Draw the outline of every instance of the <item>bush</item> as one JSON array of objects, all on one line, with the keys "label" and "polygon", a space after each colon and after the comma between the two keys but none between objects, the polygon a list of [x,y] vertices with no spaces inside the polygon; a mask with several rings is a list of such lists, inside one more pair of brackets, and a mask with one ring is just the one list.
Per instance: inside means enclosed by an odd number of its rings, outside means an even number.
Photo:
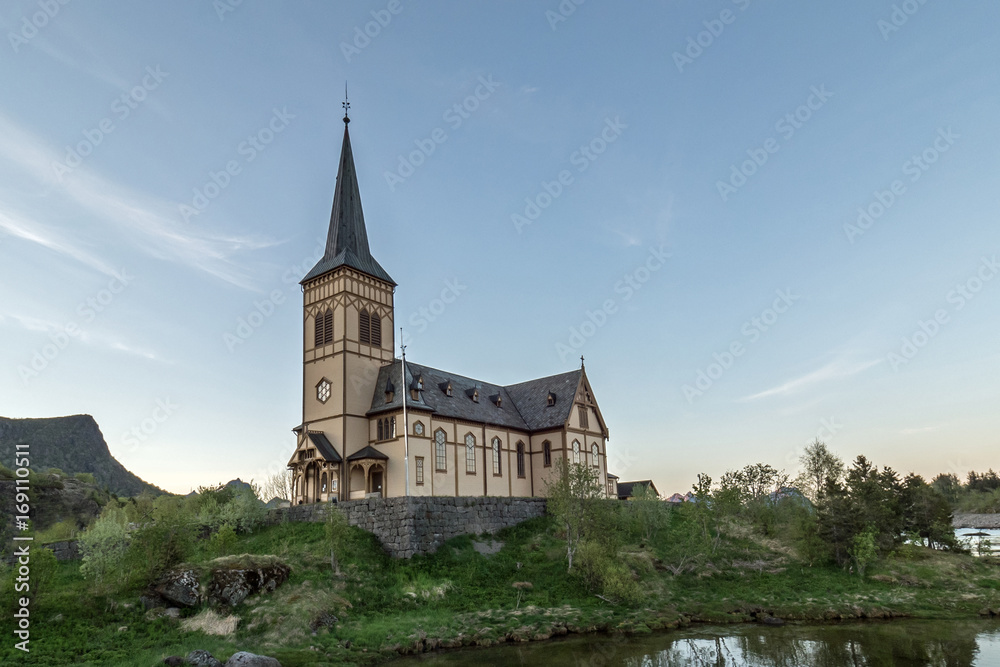
[{"label": "bush", "polygon": [[228,555],[232,552],[238,540],[236,532],[230,523],[224,523],[212,536],[210,540],[211,549],[216,556],[220,557]]},{"label": "bush", "polygon": [[77,480],[89,485],[96,486],[97,482],[96,479],[92,473],[82,472],[77,472],[74,476]]},{"label": "bush", "polygon": [[54,542],[74,539],[76,537],[78,530],[75,520],[71,519],[65,519],[50,526],[36,535],[36,541],[44,544]]},{"label": "bush", "polygon": [[126,569],[126,555],[130,542],[130,537],[126,525],[126,517],[124,511],[115,505],[108,505],[93,525],[79,538],[79,546],[83,556],[80,571],[84,578],[91,580],[96,591],[115,590],[128,580],[129,574]]},{"label": "bush", "polygon": [[581,577],[591,591],[597,592],[616,601],[628,604],[638,602],[642,597],[642,591],[632,571],[614,553],[610,553],[601,545],[592,541],[584,541],[579,547],[577,555],[577,575]]}]

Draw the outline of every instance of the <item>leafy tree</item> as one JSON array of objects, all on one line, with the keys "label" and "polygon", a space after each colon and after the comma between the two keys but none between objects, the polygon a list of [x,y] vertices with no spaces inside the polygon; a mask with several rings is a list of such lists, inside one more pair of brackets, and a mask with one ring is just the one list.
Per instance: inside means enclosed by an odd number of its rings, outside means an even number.
[{"label": "leafy tree", "polygon": [[115,588],[127,580],[130,573],[126,567],[126,555],[130,542],[130,536],[127,529],[125,512],[115,504],[109,504],[95,522],[80,538],[78,543],[82,556],[81,574],[87,579],[92,580],[95,590],[103,591]]},{"label": "leafy tree", "polygon": [[852,546],[850,553],[851,559],[860,578],[864,578],[865,572],[868,566],[876,561],[878,557],[878,552],[876,546],[876,530],[869,526],[854,537]]},{"label": "leafy tree", "polygon": [[581,464],[570,464],[565,460],[561,460],[549,481],[547,489],[548,503],[548,511],[565,531],[567,547],[568,571],[572,571],[574,556],[585,539],[606,540],[615,533],[608,521],[608,508],[605,493],[600,481],[599,474],[594,468]]},{"label": "leafy tree", "polygon": [[919,536],[930,548],[943,548],[952,549],[958,546],[951,522],[952,514],[950,505],[946,498],[935,486],[927,484],[921,476],[911,473],[903,480],[902,505],[903,509],[904,531]]},{"label": "leafy tree", "polygon": [[955,475],[951,473],[943,473],[936,476],[931,482],[931,486],[944,496],[947,501],[953,506],[957,503],[963,491],[961,480]]},{"label": "leafy tree", "polygon": [[628,507],[634,520],[635,531],[646,542],[652,542],[669,521],[670,509],[650,487],[641,487],[634,489]]},{"label": "leafy tree", "polygon": [[227,523],[223,523],[210,539],[210,544],[213,552],[219,557],[229,555],[233,551],[238,539],[235,531],[231,524]]},{"label": "leafy tree", "polygon": [[966,490],[972,492],[991,492],[1000,489],[1000,476],[990,468],[987,473],[978,473],[974,471],[969,472],[966,486]]},{"label": "leafy tree", "polygon": [[830,451],[825,444],[817,438],[814,442],[806,447],[803,454],[799,459],[802,469],[795,480],[795,484],[800,491],[813,502],[817,502],[821,493],[826,486],[828,480],[839,482],[844,474],[844,465],[842,460]]}]

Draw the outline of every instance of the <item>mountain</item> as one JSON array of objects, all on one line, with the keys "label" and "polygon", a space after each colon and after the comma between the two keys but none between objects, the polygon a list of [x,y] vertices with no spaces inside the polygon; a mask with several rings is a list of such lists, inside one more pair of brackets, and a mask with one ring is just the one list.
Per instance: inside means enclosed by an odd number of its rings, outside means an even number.
[{"label": "mountain", "polygon": [[92,473],[99,486],[106,486],[112,492],[120,496],[134,496],[146,491],[157,495],[165,493],[162,489],[147,483],[129,471],[112,456],[96,421],[89,415],[75,415],[62,417],[30,419],[12,419],[0,417],[0,464],[14,469],[15,447],[18,443],[27,443],[31,468],[40,471],[49,468],[57,468],[68,474],[83,472]]}]

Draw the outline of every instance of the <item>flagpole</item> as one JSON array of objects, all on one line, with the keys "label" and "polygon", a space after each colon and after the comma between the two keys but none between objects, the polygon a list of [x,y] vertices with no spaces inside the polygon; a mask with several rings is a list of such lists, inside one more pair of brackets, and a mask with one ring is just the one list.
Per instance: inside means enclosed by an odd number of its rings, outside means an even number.
[{"label": "flagpole", "polygon": [[406,381],[405,358],[405,351],[406,347],[403,343],[403,330],[401,326],[400,330],[401,350],[401,376],[403,412],[404,450],[405,491],[405,496],[409,497],[409,476],[408,453],[408,428],[406,404],[409,388]]}]

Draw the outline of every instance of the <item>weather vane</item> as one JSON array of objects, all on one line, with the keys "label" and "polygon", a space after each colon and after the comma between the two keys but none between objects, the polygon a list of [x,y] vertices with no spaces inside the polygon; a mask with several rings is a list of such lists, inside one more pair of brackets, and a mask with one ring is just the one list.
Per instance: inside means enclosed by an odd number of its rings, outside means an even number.
[{"label": "weather vane", "polygon": [[349,116],[349,112],[350,104],[348,98],[347,82],[345,80],[345,100],[342,104],[345,112],[344,120],[345,124],[350,122]]}]

